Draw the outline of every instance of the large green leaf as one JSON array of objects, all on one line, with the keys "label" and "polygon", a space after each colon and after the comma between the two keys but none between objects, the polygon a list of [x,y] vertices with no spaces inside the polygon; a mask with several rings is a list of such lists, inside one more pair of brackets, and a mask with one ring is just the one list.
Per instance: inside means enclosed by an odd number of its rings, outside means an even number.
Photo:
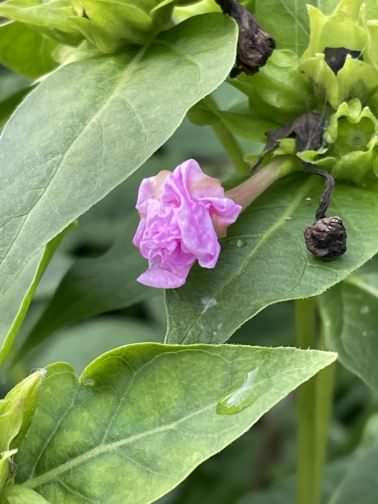
[{"label": "large green leaf", "polygon": [[[236,49],[237,29],[232,21],[217,13],[194,18],[159,36],[149,47],[140,50],[131,48],[118,56],[95,58],[65,66],[50,75],[26,99],[8,123],[0,140],[0,229],[0,303],[1,323],[0,340],[2,342],[31,282],[41,256],[41,251],[47,242],[129,176],[171,136],[193,104],[215,89],[225,78],[233,64]],[[9,290],[17,291],[9,302]],[[30,267],[30,272],[22,276],[26,266]]]},{"label": "large green leaf", "polygon": [[0,25],[0,62],[4,65],[18,73],[30,78],[36,78],[52,70],[57,64],[52,57],[52,53],[58,43],[35,31],[34,31],[27,26],[21,23],[12,22]]},{"label": "large green leaf", "polygon": [[305,247],[303,233],[305,227],[313,222],[315,209],[320,195],[320,187],[314,178],[297,176],[280,182],[256,201],[231,228],[229,235],[223,242],[223,248],[220,261],[213,271],[194,268],[185,287],[167,293],[169,324],[167,341],[173,343],[224,342],[245,322],[267,306],[282,301],[318,295],[342,280],[378,252],[378,237],[376,231],[378,224],[378,202],[376,188],[365,189],[339,184],[334,195],[334,207],[330,209],[329,215],[341,214],[348,230],[348,253],[334,262],[324,262],[309,255]]},{"label": "large green leaf", "polygon": [[221,346],[173,346],[154,344],[139,344],[117,349],[104,355],[89,366],[78,381],[70,366],[63,364],[51,365],[41,390],[40,402],[25,440],[17,455],[16,483],[35,490],[53,504],[95,501],[110,504],[124,502],[143,503],[152,502],[175,486],[204,460],[222,449],[247,430],[267,411],[296,387],[335,360],[335,354],[323,352],[283,348],[275,349],[231,345]]},{"label": "large green leaf", "polygon": [[377,365],[378,343],[377,315],[378,311],[378,259],[376,258],[346,279],[346,281],[327,292],[320,298],[320,306],[324,324],[324,328],[328,346],[334,348],[339,352],[341,362],[349,369],[361,378],[377,392],[378,388],[378,369]]}]

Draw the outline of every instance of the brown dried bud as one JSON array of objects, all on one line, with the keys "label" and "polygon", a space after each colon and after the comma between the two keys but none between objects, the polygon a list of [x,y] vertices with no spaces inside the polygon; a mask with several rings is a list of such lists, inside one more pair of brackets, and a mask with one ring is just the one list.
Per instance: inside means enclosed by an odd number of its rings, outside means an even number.
[{"label": "brown dried bud", "polygon": [[328,261],[341,256],[346,252],[347,248],[346,244],[347,240],[347,233],[341,217],[333,216],[335,217],[324,217],[306,228],[304,233],[305,241],[308,250],[315,256]]},{"label": "brown dried bud", "polygon": [[306,112],[301,115],[291,122],[281,127],[268,131],[267,136],[267,142],[265,148],[265,152],[271,151],[279,146],[279,141],[285,138],[291,137],[296,139],[296,148],[297,152],[301,152],[305,150],[318,150],[323,144],[323,137],[325,126],[325,117],[317,112]]},{"label": "brown dried bud", "polygon": [[243,72],[250,74],[256,73],[260,67],[264,66],[266,62],[272,53],[275,47],[274,39],[259,26],[255,18],[249,10],[240,4],[238,0],[216,0],[224,13],[234,18],[239,26],[239,31],[238,52],[236,65],[231,74],[234,78],[238,73]]}]

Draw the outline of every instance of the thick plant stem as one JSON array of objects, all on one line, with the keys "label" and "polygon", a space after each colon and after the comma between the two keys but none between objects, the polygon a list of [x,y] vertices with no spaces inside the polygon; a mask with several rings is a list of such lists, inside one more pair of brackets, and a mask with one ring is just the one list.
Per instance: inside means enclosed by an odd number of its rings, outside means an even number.
[{"label": "thick plant stem", "polygon": [[[297,504],[320,504],[321,498],[321,487],[324,467],[327,455],[328,435],[332,406],[335,372],[335,364],[332,364],[299,388],[297,398],[298,420],[298,459],[297,482]],[[317,303],[316,298],[296,301],[296,317],[297,345],[301,348],[325,348],[323,337],[318,342],[317,335]]]},{"label": "thick plant stem", "polygon": [[[316,468],[317,472],[316,477],[320,483],[323,477],[323,469],[326,462],[327,456],[328,437],[333,401],[335,380],[336,364],[334,363],[318,373],[315,379],[316,383],[316,406],[317,428],[316,434],[318,451],[318,463]],[[321,350],[325,348],[323,334],[322,336],[320,346]]]},{"label": "thick plant stem", "polygon": [[[320,504],[322,467],[324,462],[325,454],[324,444],[328,433],[324,429],[323,419],[321,416],[327,411],[317,412],[318,382],[319,374],[299,388],[297,395],[298,425],[298,458],[297,481],[297,504]],[[300,348],[315,348],[317,343],[317,305],[315,299],[297,300],[295,309],[297,344]]]},{"label": "thick plant stem", "polygon": [[209,109],[218,120],[214,121],[211,125],[217,137],[220,142],[234,165],[236,170],[241,176],[245,176],[249,174],[249,166],[244,160],[243,152],[238,142],[230,130],[224,123],[216,102],[211,96],[207,96],[203,101]]}]

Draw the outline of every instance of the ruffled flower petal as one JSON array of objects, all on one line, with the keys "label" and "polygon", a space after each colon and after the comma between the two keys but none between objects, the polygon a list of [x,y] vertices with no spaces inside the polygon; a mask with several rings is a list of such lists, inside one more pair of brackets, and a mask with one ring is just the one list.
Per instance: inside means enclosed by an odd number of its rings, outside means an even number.
[{"label": "ruffled flower petal", "polygon": [[180,165],[172,172],[165,171],[144,180],[141,184],[138,195],[137,208],[141,219],[132,242],[149,262],[149,269],[138,278],[139,282],[152,287],[161,288],[176,288],[184,285],[190,270],[195,262],[205,268],[215,268],[221,249],[218,237],[225,235],[226,228],[237,219],[241,211],[241,207],[225,195],[223,187],[218,180],[206,175],[195,160],[188,160]]}]

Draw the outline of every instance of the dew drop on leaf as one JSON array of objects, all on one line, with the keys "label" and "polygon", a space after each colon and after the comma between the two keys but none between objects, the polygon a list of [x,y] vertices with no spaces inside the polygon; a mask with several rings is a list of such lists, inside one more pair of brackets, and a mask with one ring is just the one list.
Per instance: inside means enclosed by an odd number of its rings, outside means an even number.
[{"label": "dew drop on leaf", "polygon": [[361,314],[365,315],[369,313],[370,311],[370,307],[367,305],[363,305],[365,306],[361,306],[360,311]]},{"label": "dew drop on leaf", "polygon": [[217,413],[221,415],[230,415],[237,414],[241,412],[252,404],[256,396],[254,395],[256,380],[258,373],[258,367],[249,371],[244,382],[224,399],[219,402],[217,406]]},{"label": "dew drop on leaf", "polygon": [[205,297],[201,299],[201,303],[203,307],[201,314],[205,314],[209,309],[215,307],[217,304],[217,302],[215,298],[209,297]]},{"label": "dew drop on leaf", "polygon": [[246,245],[245,241],[244,241],[240,239],[238,239],[236,243],[236,247],[238,248],[242,248]]}]

